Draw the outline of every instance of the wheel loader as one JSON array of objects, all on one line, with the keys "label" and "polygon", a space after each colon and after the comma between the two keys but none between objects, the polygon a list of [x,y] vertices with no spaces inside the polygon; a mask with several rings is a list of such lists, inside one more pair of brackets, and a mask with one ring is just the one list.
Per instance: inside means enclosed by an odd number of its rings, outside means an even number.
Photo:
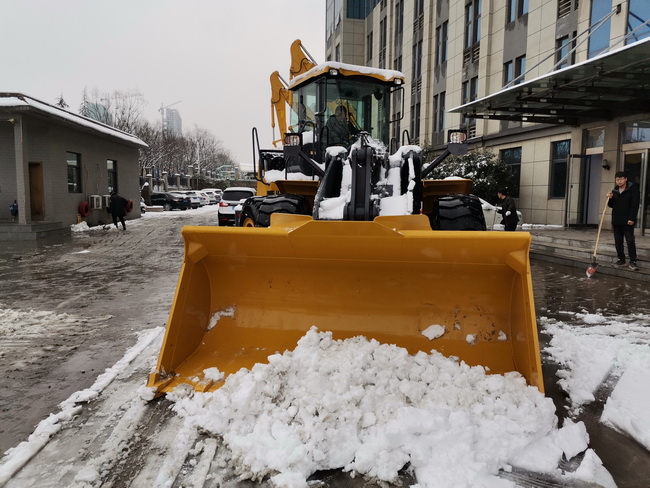
[{"label": "wheel loader", "polygon": [[[529,261],[530,233],[521,232],[487,232],[480,203],[471,193],[471,181],[463,179],[427,180],[430,171],[450,154],[462,154],[466,149],[463,131],[451,131],[447,148],[433,162],[423,163],[421,148],[408,144],[399,147],[391,136],[392,114],[405,112],[395,102],[403,101],[404,76],[398,72],[330,62],[316,65],[297,40],[293,46],[291,82],[285,83],[276,72],[271,78],[272,106],[283,134],[281,149],[260,149],[256,129],[252,129],[258,193],[244,202],[237,227],[184,227],[185,256],[156,370],[148,381],[161,395],[184,383],[201,392],[219,389],[228,375],[266,360],[269,355],[291,349],[311,327],[330,332],[339,340],[360,335],[406,348],[410,353],[436,351],[472,365],[481,365],[493,373],[519,372],[527,382],[543,391],[542,376]],[[433,340],[427,331],[433,325],[443,333]],[[292,117],[289,126],[282,120],[287,107]]]}]

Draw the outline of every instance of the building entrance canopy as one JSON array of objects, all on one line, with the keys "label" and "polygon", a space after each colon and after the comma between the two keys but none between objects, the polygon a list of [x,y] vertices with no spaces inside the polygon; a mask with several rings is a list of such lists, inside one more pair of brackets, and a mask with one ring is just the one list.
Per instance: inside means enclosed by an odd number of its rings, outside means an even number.
[{"label": "building entrance canopy", "polygon": [[568,125],[576,126],[593,121],[606,120],[628,115],[650,112],[650,37],[619,49],[505,89],[491,95],[452,109],[451,113],[461,113],[468,118],[489,119]]}]

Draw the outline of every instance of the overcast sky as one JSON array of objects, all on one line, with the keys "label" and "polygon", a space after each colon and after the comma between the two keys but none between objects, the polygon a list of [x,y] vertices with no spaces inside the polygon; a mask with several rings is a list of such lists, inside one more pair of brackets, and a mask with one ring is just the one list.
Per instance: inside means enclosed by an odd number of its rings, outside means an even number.
[{"label": "overcast sky", "polygon": [[251,129],[258,127],[262,147],[271,147],[270,74],[277,69],[287,81],[290,63],[289,46],[298,38],[318,63],[324,62],[325,26],[325,2],[321,0],[110,0],[0,0],[0,10],[3,21],[0,36],[4,47],[0,91],[20,92],[53,104],[62,93],[71,110],[77,112],[84,87],[91,91],[96,88],[102,92],[139,90],[147,100],[144,117],[153,122],[160,119],[160,105],[170,105],[179,110],[185,130],[198,126],[214,134],[242,167],[250,167],[252,162]]}]

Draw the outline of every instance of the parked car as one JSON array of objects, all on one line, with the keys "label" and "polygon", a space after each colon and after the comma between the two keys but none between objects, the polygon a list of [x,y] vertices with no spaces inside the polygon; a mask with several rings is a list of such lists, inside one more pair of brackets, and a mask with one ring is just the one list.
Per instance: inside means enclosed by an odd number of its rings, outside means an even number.
[{"label": "parked car", "polygon": [[162,206],[167,211],[178,209],[181,210],[186,210],[192,207],[188,196],[172,192],[153,192],[151,195],[151,201],[153,206]]},{"label": "parked car", "polygon": [[201,203],[200,201],[201,206],[206,206],[210,204],[210,200],[208,195],[205,192],[201,191],[196,191],[195,194],[200,197]]},{"label": "parked car", "polygon": [[206,188],[201,191],[208,192],[213,192],[216,199],[216,203],[220,202],[222,198],[223,190],[216,188]]},{"label": "parked car", "polygon": [[191,208],[194,209],[199,208],[201,205],[201,200],[199,196],[193,191],[185,190],[180,190],[176,192],[174,192],[183,195],[189,198],[190,200]]},{"label": "parked car", "polygon": [[208,197],[210,206],[211,205],[216,204],[221,200],[219,199],[218,201],[215,192],[211,190],[202,190],[203,193]]},{"label": "parked car", "polygon": [[241,202],[256,194],[256,190],[248,187],[228,187],[223,193],[218,209],[218,225],[222,226],[229,225],[235,225],[235,207]]},{"label": "parked car", "polygon": [[[496,211],[497,206],[493,205],[486,201],[480,198],[482,208],[485,219],[487,230],[494,230],[494,225],[501,225],[502,215]],[[519,220],[518,227],[523,224],[523,217],[521,212],[517,209],[517,213]]]}]

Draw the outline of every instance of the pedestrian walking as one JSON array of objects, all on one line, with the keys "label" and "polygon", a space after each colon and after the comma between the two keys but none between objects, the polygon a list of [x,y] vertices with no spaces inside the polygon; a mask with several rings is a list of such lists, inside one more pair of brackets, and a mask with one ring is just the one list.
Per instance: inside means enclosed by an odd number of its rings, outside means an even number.
[{"label": "pedestrian walking", "polygon": [[128,201],[123,197],[118,194],[117,191],[112,191],[110,198],[110,210],[115,227],[118,228],[118,218],[121,223],[124,231],[126,229],[125,222],[124,218],[127,212]]},{"label": "pedestrian walking", "polygon": [[10,208],[10,213],[14,222],[17,221],[18,215],[18,207],[17,200],[13,200],[15,201],[10,205],[9,210]]},{"label": "pedestrian walking", "polygon": [[509,191],[507,188],[503,188],[498,191],[498,197],[501,202],[501,206],[497,211],[503,215],[502,224],[504,225],[505,231],[515,231],[519,220],[518,217],[515,203],[513,198],[509,196]]},{"label": "pedestrian walking", "polygon": [[615,174],[615,186],[611,191],[607,193],[608,201],[608,205],[612,210],[612,224],[615,244],[618,260],[615,264],[617,266],[622,266],[626,265],[623,239],[626,240],[629,258],[629,268],[635,271],[638,270],[634,229],[640,204],[640,194],[639,187],[634,182],[630,182],[625,172],[620,171]]}]

